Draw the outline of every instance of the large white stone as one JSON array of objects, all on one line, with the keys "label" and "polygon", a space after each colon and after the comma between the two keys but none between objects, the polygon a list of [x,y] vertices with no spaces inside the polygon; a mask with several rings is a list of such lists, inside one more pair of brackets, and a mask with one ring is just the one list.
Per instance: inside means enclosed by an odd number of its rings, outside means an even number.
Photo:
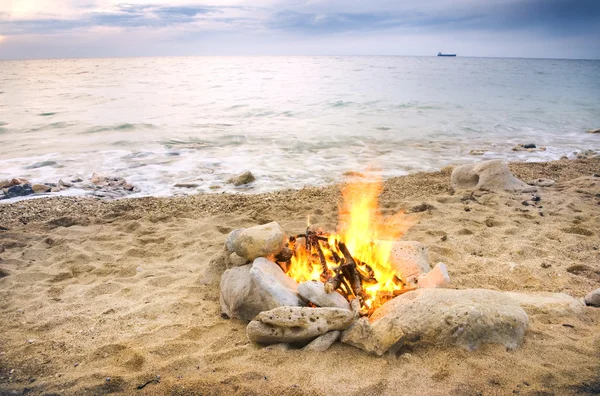
[{"label": "large white stone", "polygon": [[229,236],[226,245],[233,248],[233,252],[249,261],[251,261],[259,257],[266,257],[275,255],[281,251],[286,245],[288,240],[285,232],[281,226],[276,222],[272,222],[267,224],[246,228],[236,234],[236,229],[230,234],[231,242]]},{"label": "large white stone", "polygon": [[480,190],[499,191],[522,192],[533,192],[538,191],[536,187],[530,186],[513,176],[508,167],[502,160],[492,160],[472,164],[468,164],[456,167],[452,172],[451,177],[451,181],[452,187],[456,190]]},{"label": "large white stone", "polygon": [[323,283],[315,280],[303,282],[298,285],[298,294],[306,300],[311,302],[319,307],[335,307],[350,310],[350,303],[339,293],[336,290],[329,294],[325,292]]},{"label": "large white stone", "polygon": [[262,312],[252,321],[247,325],[247,333],[250,340],[254,342],[264,344],[287,343],[308,343],[317,337],[334,330],[346,330],[354,320],[353,312],[345,309],[334,308],[289,307],[285,306]]},{"label": "large white stone", "polygon": [[286,275],[277,265],[264,258],[259,258],[252,264],[232,268],[225,271],[221,279],[220,290],[220,301],[222,311],[230,317],[246,320],[251,320],[261,312],[282,306],[297,306],[302,305],[302,301],[296,293],[297,283]]},{"label": "large white stone", "polygon": [[387,351],[396,352],[403,344],[419,342],[442,345],[454,344],[470,350],[476,349],[481,343],[499,343],[510,349],[517,348],[521,343],[528,324],[528,316],[514,299],[501,292],[481,289],[454,290],[450,289],[435,288],[431,289],[420,289],[406,293],[391,300],[375,311],[369,320],[362,318],[349,329],[343,333],[341,341],[375,354],[381,355]]}]

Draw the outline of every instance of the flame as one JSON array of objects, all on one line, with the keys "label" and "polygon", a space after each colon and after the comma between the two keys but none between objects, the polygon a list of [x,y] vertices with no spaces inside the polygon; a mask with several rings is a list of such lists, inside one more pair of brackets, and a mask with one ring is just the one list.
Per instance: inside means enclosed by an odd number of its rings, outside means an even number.
[{"label": "flame", "polygon": [[[394,296],[394,292],[402,289],[403,284],[389,263],[392,244],[399,238],[413,225],[414,221],[408,219],[403,212],[387,217],[383,216],[378,205],[378,198],[382,191],[382,181],[378,178],[372,181],[363,181],[347,184],[342,191],[342,201],[339,207],[338,217],[339,221],[337,233],[323,234],[328,240],[319,244],[327,263],[328,271],[327,276],[333,276],[332,269],[340,265],[334,257],[344,257],[337,247],[339,241],[344,243],[362,273],[376,279],[374,284],[363,282],[363,308],[370,312]],[[299,238],[289,244],[294,253],[287,274],[298,282],[312,280],[325,280],[317,248],[314,247],[307,253],[305,238]]]}]

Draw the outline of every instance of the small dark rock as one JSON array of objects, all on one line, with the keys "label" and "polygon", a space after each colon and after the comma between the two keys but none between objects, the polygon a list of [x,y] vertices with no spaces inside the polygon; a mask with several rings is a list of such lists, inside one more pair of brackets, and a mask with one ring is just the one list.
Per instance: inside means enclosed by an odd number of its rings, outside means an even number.
[{"label": "small dark rock", "polygon": [[527,206],[529,206],[530,205],[528,201],[524,200],[526,201],[522,201],[522,205]]},{"label": "small dark rock", "polygon": [[20,184],[18,185],[14,185],[10,187],[2,189],[4,193],[4,198],[11,198],[30,195],[34,193],[31,184]]},{"label": "small dark rock", "polygon": [[533,143],[529,143],[527,144],[523,144],[522,147],[526,149],[531,149],[536,148],[536,145]]},{"label": "small dark rock", "polygon": [[174,184],[174,187],[179,188],[195,188],[199,186],[199,184],[195,183],[178,183]]}]

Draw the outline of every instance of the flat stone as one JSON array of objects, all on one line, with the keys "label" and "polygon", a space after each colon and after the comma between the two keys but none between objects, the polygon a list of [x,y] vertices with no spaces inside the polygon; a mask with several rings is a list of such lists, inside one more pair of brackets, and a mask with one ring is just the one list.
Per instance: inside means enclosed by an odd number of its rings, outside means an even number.
[{"label": "flat stone", "polygon": [[587,132],[593,134],[600,133],[600,128],[596,129],[591,129],[587,130]]},{"label": "flat stone", "polygon": [[595,290],[586,295],[584,299],[585,303],[589,306],[600,307],[600,288],[599,288]]},{"label": "flat stone", "polygon": [[429,272],[431,268],[428,262],[428,251],[426,246],[416,241],[397,241],[392,244],[390,255],[390,264],[394,270],[397,276],[401,278],[405,283],[415,285],[418,277]]},{"label": "flat stone", "polygon": [[315,280],[311,280],[299,284],[297,289],[299,295],[306,300],[320,307],[335,307],[350,310],[350,304],[341,294],[335,291],[329,294],[325,292],[323,283]]},{"label": "flat stone", "polygon": [[315,339],[303,348],[303,350],[313,351],[317,351],[322,352],[327,350],[340,336],[341,332],[337,330],[334,330],[320,336]]},{"label": "flat stone", "polygon": [[492,160],[473,164],[468,164],[456,167],[452,172],[451,177],[452,187],[456,190],[478,190],[499,191],[522,192],[533,192],[538,191],[536,187],[530,186],[513,176],[508,167],[502,160]]},{"label": "flat stone", "polygon": [[530,315],[541,314],[549,314],[555,316],[569,316],[581,313],[584,305],[581,301],[570,296],[564,293],[536,292],[527,293],[513,292],[506,292],[505,294],[514,300]]},{"label": "flat stone", "polygon": [[233,177],[228,180],[227,182],[234,185],[235,186],[239,186],[243,185],[248,184],[256,180],[254,176],[250,171],[247,171],[243,173]]},{"label": "flat stone", "polygon": [[469,350],[473,350],[483,343],[499,343],[510,349],[514,349],[521,345],[528,323],[528,316],[515,300],[503,293],[491,290],[477,289],[456,290],[439,288],[419,289],[399,296],[386,303],[374,312],[369,321],[363,317],[342,335],[341,341],[381,356],[385,351],[396,352],[403,344],[420,342],[437,345],[457,345]]},{"label": "flat stone", "polygon": [[535,186],[544,187],[548,187],[553,186],[556,182],[553,180],[549,179],[539,178],[540,179],[535,179],[527,182],[527,184]]},{"label": "flat stone", "polygon": [[264,257],[273,256],[280,252],[287,244],[288,239],[286,234],[282,227],[276,222],[272,222],[267,224],[246,228],[238,234],[233,243],[233,251],[239,256],[251,261],[259,257]]},{"label": "flat stone", "polygon": [[344,309],[334,308],[287,307],[285,306],[262,312],[247,326],[247,333],[250,340],[254,342],[263,344],[286,343],[307,343],[319,336],[333,330],[346,330],[354,320],[353,312]]},{"label": "flat stone", "polygon": [[32,189],[34,193],[46,193],[51,191],[51,187],[47,185],[43,184],[33,184],[32,187]]},{"label": "flat stone", "polygon": [[263,263],[262,268],[260,265],[256,267],[252,264],[232,268],[225,271],[221,277],[220,288],[220,303],[222,312],[231,318],[236,318],[244,320],[251,320],[261,312],[282,306],[301,306],[301,300],[295,292],[297,284],[277,267],[282,276],[274,275],[274,268],[270,271],[261,271],[267,265]]}]

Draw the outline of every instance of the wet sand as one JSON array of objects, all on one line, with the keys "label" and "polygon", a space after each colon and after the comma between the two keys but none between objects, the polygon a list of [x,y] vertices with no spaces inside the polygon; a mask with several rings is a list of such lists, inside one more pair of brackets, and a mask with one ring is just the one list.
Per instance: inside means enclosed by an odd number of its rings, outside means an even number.
[{"label": "wet sand", "polygon": [[[112,201],[63,197],[36,199],[0,206],[0,393],[99,394],[118,392],[129,394],[203,394],[378,395],[382,394],[483,395],[512,394],[538,395],[597,394],[600,390],[600,309],[586,307],[581,315],[562,317],[545,314],[532,315],[523,346],[511,352],[499,345],[486,345],[472,353],[456,347],[418,346],[401,350],[398,354],[375,357],[353,347],[336,343],[327,352],[282,351],[259,347],[247,341],[244,321],[222,319],[220,314],[218,281],[222,270],[216,258],[229,231],[276,220],[291,234],[304,230],[307,217],[327,230],[336,226],[339,185],[252,195],[211,194],[174,198],[143,198]],[[434,173],[419,173],[386,181],[380,203],[386,215],[402,210],[416,213],[420,220],[402,239],[420,241],[429,247],[431,262],[446,262],[454,288],[488,288],[498,290],[563,292],[578,298],[600,285],[600,159],[537,163],[511,163],[514,174],[525,181],[542,177],[557,180],[557,184],[539,190],[541,208],[521,204],[532,195],[479,192],[472,195],[453,192],[450,187],[450,169]]]}]

